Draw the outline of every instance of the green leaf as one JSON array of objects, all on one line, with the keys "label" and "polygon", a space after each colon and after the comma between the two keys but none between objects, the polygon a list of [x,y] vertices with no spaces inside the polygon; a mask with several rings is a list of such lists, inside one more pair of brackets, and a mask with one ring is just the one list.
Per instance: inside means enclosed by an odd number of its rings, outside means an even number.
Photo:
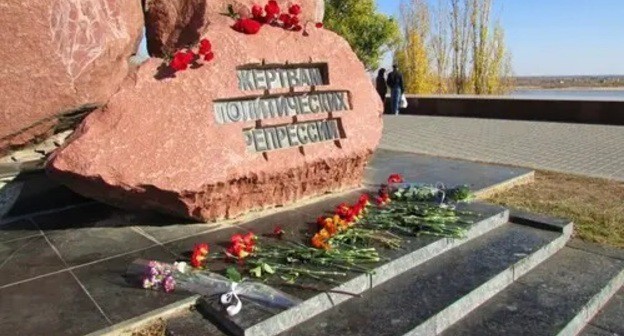
[{"label": "green leaf", "polygon": [[240,283],[242,280],[242,276],[237,270],[237,269],[233,267],[229,267],[226,271],[226,275],[229,280],[233,282]]},{"label": "green leaf", "polygon": [[275,272],[275,270],[268,264],[264,263],[262,264],[262,268],[266,273],[270,274],[274,274]]},{"label": "green leaf", "polygon": [[257,278],[260,278],[262,275],[262,266],[259,266],[257,267],[249,270],[250,274],[251,274]]}]

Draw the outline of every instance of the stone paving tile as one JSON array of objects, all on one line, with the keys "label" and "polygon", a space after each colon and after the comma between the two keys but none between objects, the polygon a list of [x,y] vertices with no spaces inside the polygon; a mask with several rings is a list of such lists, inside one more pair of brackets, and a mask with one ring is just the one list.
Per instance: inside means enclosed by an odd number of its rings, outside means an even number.
[{"label": "stone paving tile", "polygon": [[0,225],[0,242],[4,242],[36,236],[41,235],[41,233],[37,226],[30,220],[19,220],[11,222]]},{"label": "stone paving tile", "polygon": [[65,262],[70,266],[74,266],[146,248],[157,243],[136,232],[132,228],[132,214],[101,204],[94,204],[87,206],[79,207],[47,215],[35,217],[34,220],[50,241],[58,250]]},{"label": "stone paving tile", "polygon": [[60,335],[69,336],[86,334],[108,326],[108,322],[69,272],[64,272],[45,277],[10,287],[0,289],[0,332],[4,335],[36,336],[45,335]]},{"label": "stone paving tile", "polygon": [[0,242],[0,272],[3,274],[0,277],[0,286],[4,286],[12,283],[29,279],[38,276],[64,269],[65,265],[50,246],[43,236],[39,236],[7,242]]},{"label": "stone paving tile", "polygon": [[384,132],[380,147],[387,149],[408,151],[438,156],[497,163],[520,165],[531,168],[552,170],[584,175],[624,180],[624,127],[614,126],[520,121],[421,116],[384,116]]},{"label": "stone paving tile", "polygon": [[175,256],[162,247],[155,247],[146,250],[82,267],[73,270],[75,275],[112,322],[117,323],[127,320],[191,296],[188,292],[177,290],[172,293],[167,293],[142,289],[136,280],[126,276],[127,271],[132,262],[138,259],[151,260],[157,260],[165,262],[172,262],[176,260]]},{"label": "stone paving tile", "polygon": [[590,323],[595,326],[613,333],[624,335],[624,287],[615,295],[599,313]]}]

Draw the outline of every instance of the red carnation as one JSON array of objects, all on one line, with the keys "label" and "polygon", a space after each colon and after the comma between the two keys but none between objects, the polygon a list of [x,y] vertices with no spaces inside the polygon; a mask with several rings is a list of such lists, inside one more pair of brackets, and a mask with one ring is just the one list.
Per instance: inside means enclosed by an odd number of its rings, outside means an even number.
[{"label": "red carnation", "polygon": [[257,21],[251,19],[243,18],[245,19],[240,19],[236,22],[232,28],[237,31],[247,34],[254,34],[258,33],[261,27],[261,24]]},{"label": "red carnation", "polygon": [[398,183],[403,183],[403,177],[399,174],[393,174],[389,176],[388,181],[389,184]]},{"label": "red carnation", "polygon": [[252,16],[257,19],[261,18],[263,15],[263,8],[259,5],[255,4],[252,6],[251,13],[252,11]]},{"label": "red carnation", "polygon": [[318,22],[315,24],[316,28],[323,28],[324,26],[325,25],[321,22]]},{"label": "red carnation", "polygon": [[269,3],[265,6],[265,10],[268,16],[274,17],[278,15],[281,11],[277,1],[273,0],[272,0],[268,2]]},{"label": "red carnation", "polygon": [[300,31],[304,28],[300,25],[295,25],[293,29],[295,31]]},{"label": "red carnation", "polygon": [[189,64],[192,60],[193,59],[188,56],[188,53],[180,51],[176,52],[170,64],[171,68],[172,68],[176,71],[182,71],[187,69]]},{"label": "red carnation", "polygon": [[287,25],[291,25],[291,19],[290,15],[284,13],[279,16],[279,20],[283,22],[285,26]]},{"label": "red carnation", "polygon": [[301,9],[300,5],[296,4],[294,5],[292,5],[289,9],[289,13],[293,15],[299,15],[301,13]]},{"label": "red carnation", "polygon": [[212,46],[210,41],[206,39],[202,39],[200,42],[200,44],[198,53],[201,55],[205,55],[211,52],[212,50]]},{"label": "red carnation", "polygon": [[243,237],[243,240],[244,244],[249,246],[249,245],[253,246],[255,243],[255,239],[256,241],[257,237],[254,233],[250,232]]},{"label": "red carnation", "polygon": [[214,54],[213,52],[209,52],[205,54],[204,59],[206,61],[210,61],[214,59]]},{"label": "red carnation", "polygon": [[285,232],[282,227],[278,226],[274,228],[273,233],[274,236],[280,239],[282,239],[282,238],[285,233]]}]

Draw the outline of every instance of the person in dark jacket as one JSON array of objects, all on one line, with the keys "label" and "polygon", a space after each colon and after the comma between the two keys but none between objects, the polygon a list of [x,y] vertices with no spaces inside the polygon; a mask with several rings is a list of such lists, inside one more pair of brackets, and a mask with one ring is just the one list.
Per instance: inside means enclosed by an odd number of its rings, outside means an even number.
[{"label": "person in dark jacket", "polygon": [[399,109],[400,105],[401,97],[404,92],[404,88],[403,77],[399,70],[396,64],[393,67],[393,71],[388,75],[387,84],[391,91],[391,97],[392,101],[391,110],[395,115],[399,115]]},{"label": "person in dark jacket", "polygon": [[386,70],[385,68],[381,68],[378,73],[378,75],[376,79],[376,89],[383,103],[384,102],[385,104],[385,100],[387,93],[388,89],[385,76]]}]

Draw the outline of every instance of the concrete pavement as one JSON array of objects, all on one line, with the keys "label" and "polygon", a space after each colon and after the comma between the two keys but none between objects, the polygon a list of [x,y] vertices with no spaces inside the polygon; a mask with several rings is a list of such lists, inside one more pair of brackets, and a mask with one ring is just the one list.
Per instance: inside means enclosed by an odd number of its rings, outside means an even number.
[{"label": "concrete pavement", "polygon": [[615,126],[500,120],[420,116],[384,116],[384,131],[380,147],[386,149],[412,152],[459,159],[514,165],[618,180],[624,181],[624,126]]}]

